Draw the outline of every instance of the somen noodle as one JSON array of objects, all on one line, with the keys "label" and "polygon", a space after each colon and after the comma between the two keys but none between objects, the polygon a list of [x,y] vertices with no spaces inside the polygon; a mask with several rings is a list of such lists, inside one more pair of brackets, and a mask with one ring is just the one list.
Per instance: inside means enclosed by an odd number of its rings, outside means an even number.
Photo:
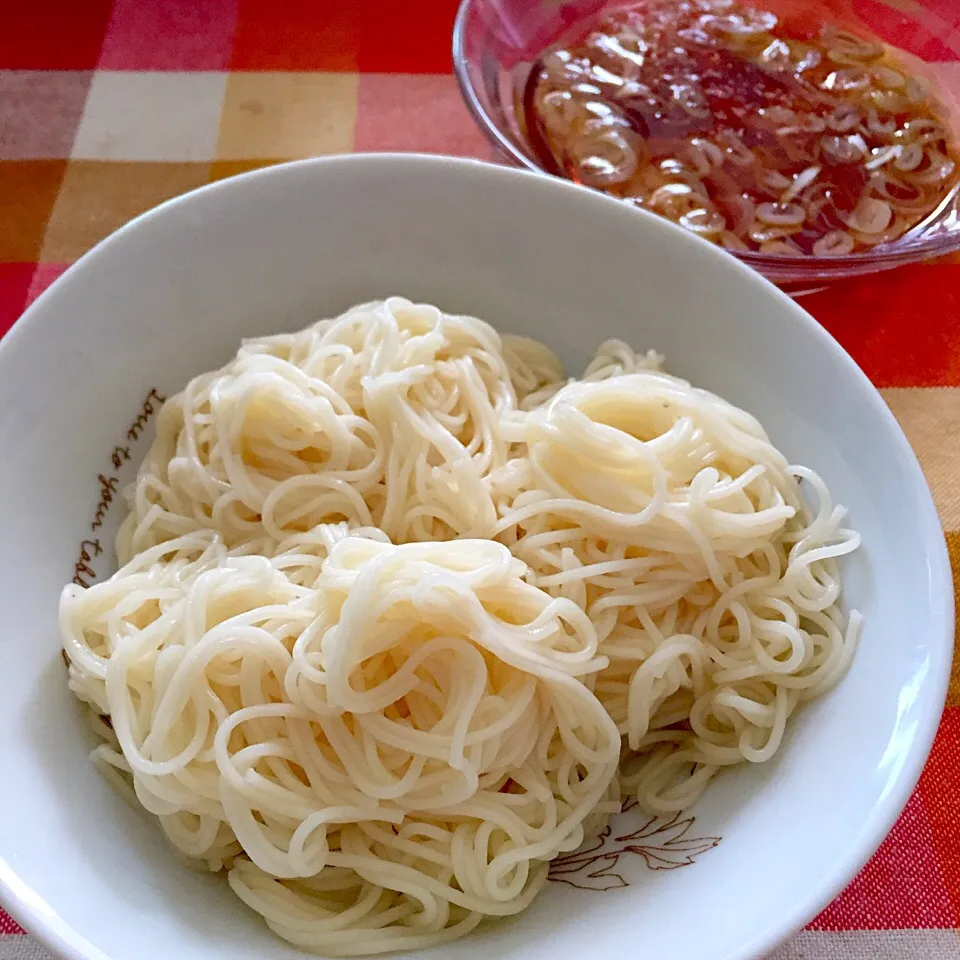
[{"label": "somen noodle", "polygon": [[773,757],[796,707],[836,685],[853,655],[860,617],[841,613],[838,559],[860,543],[814,471],[788,464],[751,415],[661,370],[661,357],[605,342],[581,379],[568,382],[550,349],[526,338],[502,337],[481,321],[396,298],[363,305],[297,333],[246,341],[225,368],[193,379],[159,414],[156,439],[127,495],[129,510],[117,540],[120,570],[102,584],[64,589],[59,614],[72,691],[91,706],[102,740],[95,762],[154,816],[180,853],[228,876],[232,889],[282,937],[302,947],[337,955],[367,954],[448,942],[489,918],[522,911],[543,887],[550,861],[599,831],[627,793],[654,815],[691,805],[721,767]]}]

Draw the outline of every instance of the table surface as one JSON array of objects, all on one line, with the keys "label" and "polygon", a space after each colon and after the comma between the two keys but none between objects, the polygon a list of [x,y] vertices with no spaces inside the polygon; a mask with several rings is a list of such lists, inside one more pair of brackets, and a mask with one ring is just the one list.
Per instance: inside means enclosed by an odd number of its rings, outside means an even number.
[{"label": "table surface", "polygon": [[[392,0],[33,0],[18,5],[9,0],[0,27],[0,337],[34,298],[91,246],[134,216],[168,198],[205,183],[281,160],[321,154],[376,150],[419,150],[495,159],[460,102],[450,63],[449,40],[457,0],[419,0],[415,10]],[[847,890],[774,958],[782,960],[960,960],[960,668],[955,666],[944,719],[918,789],[882,848]],[[950,440],[960,434],[960,256],[839,285],[802,303],[842,342],[882,392],[916,450],[936,498],[956,571],[960,564],[960,451]],[[937,71],[960,93],[960,1],[923,0],[929,16],[938,17]],[[49,954],[0,910],[0,960],[50,960]],[[920,5],[913,0],[865,0],[878,20]]]}]

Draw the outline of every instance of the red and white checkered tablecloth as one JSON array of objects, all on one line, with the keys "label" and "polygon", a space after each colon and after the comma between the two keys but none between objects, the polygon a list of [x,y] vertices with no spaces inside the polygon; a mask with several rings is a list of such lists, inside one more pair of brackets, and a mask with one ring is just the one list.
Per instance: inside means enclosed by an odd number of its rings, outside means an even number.
[{"label": "red and white checkered tablecloth", "polygon": [[[376,150],[432,151],[494,159],[461,103],[451,71],[450,36],[457,0],[422,0],[413,7],[393,0],[0,0],[0,336],[34,298],[88,248],[140,212],[201,184],[273,162],[320,154]],[[960,564],[960,257],[843,284],[804,300],[804,305],[842,342],[881,390],[919,455],[938,504],[956,570]],[[775,953],[775,960],[960,960],[960,668],[955,667],[946,714],[920,785],[887,841],[851,886],[795,939]],[[912,52],[934,61],[943,80],[960,92],[960,0],[851,0],[860,14],[903,47],[912,42],[898,25],[921,6],[936,36]],[[49,960],[49,954],[0,911],[0,960]]]}]

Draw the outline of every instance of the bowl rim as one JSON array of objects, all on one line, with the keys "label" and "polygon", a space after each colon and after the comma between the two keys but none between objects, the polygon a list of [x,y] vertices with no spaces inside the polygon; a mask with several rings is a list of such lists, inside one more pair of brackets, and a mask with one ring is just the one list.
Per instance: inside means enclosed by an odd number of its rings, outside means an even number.
[{"label": "bowl rim", "polygon": [[[761,271],[768,269],[771,279],[789,281],[825,281],[886,270],[925,259],[947,255],[960,249],[960,228],[950,233],[905,239],[886,249],[879,247],[857,253],[817,257],[801,254],[763,254],[756,251],[730,251],[734,257]],[[477,0],[459,0],[452,36],[452,56],[454,71],[461,97],[475,123],[503,158],[525,169],[546,176],[554,176],[533,161],[507,137],[482,104],[470,76],[466,51],[467,20]],[[958,183],[936,208],[941,211],[960,204],[960,183]],[[616,0],[610,0],[610,7],[618,5]]]},{"label": "bowl rim", "polygon": [[[788,317],[784,322],[803,325],[822,349],[835,355],[844,370],[864,390],[874,414],[885,429],[917,495],[921,533],[927,556],[931,633],[924,688],[926,692],[907,757],[865,822],[852,834],[848,850],[808,894],[733,951],[716,960],[759,960],[800,930],[847,887],[885,839],[909,801],[928,759],[945,705],[954,648],[955,609],[952,572],[943,529],[927,481],[899,423],[872,382],[838,341],[794,300],[759,273],[716,246],[657,215],[641,210],[630,213],[647,218],[650,228],[672,233],[703,253],[718,258],[745,283],[778,300]],[[340,168],[356,166],[385,167],[387,181],[393,183],[404,167],[458,168],[465,176],[524,181],[537,189],[576,193],[591,197],[591,203],[608,205],[610,212],[624,208],[615,198],[562,179],[474,159],[422,153],[381,152],[324,156],[271,165],[207,184],[148,209],[105,238],[76,261],[25,311],[0,342],[0,381],[7,366],[16,362],[16,345],[25,334],[43,326],[47,299],[76,280],[84,267],[107,256],[131,234],[191,203],[196,196],[234,193],[259,180],[282,178],[291,170],[312,169],[334,179]],[[18,879],[14,865],[0,852],[0,905],[47,949],[65,960],[116,960],[76,932],[49,905]]]}]

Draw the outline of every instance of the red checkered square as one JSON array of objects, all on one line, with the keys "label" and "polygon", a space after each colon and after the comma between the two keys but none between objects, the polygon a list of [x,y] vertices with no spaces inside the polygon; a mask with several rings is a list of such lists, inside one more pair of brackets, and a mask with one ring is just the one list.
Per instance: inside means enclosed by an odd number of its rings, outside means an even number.
[{"label": "red checkered square", "polygon": [[99,65],[102,69],[123,70],[217,70],[225,68],[229,61],[237,22],[238,0],[116,0],[104,41]]},{"label": "red checkered square", "polygon": [[[239,0],[238,22],[230,65],[233,70],[276,71],[356,71],[361,5],[359,0],[290,0],[279,4],[273,0]],[[419,22],[422,13],[419,7],[415,10],[406,9],[413,22]]]},{"label": "red checkered square", "polygon": [[[923,800],[940,866],[956,917],[960,914],[960,812],[958,778],[960,774],[960,709],[948,707],[945,711],[932,752],[920,780],[919,793]],[[955,918],[954,925],[960,925]]]},{"label": "red checkered square", "polygon": [[3,5],[0,20],[0,69],[14,69],[91,70],[97,65],[113,0],[30,0],[30,2],[10,2]]},{"label": "red checkered square", "polygon": [[459,0],[421,0],[416,6],[416,13],[412,16],[410,7],[394,0],[363,0],[359,52],[359,69],[363,72],[393,73],[446,74],[452,71],[452,31]]},{"label": "red checkered square", "polygon": [[420,76],[415,75],[360,74],[354,147],[358,151],[376,150],[425,151],[490,159],[493,150],[463,105],[454,77],[447,75]]},{"label": "red checkered square", "polygon": [[[28,292],[35,267],[34,263],[0,263],[0,338],[9,329],[24,310],[27,302]],[[0,911],[0,932],[3,932],[3,915]]]},{"label": "red checkered square", "polygon": [[0,935],[5,934],[23,934],[26,932],[12,919],[0,909]]},{"label": "red checkered square", "polygon": [[810,924],[810,929],[835,931],[848,930],[915,929],[949,928],[957,925],[959,917],[947,889],[934,845],[933,836],[923,803],[918,794],[914,794],[899,820],[874,856],[846,890]]},{"label": "red checkered square", "polygon": [[960,385],[960,264],[938,263],[907,267],[879,274],[868,282],[858,279],[835,283],[826,291],[803,298],[803,304],[846,348],[878,387],[923,387]]}]

